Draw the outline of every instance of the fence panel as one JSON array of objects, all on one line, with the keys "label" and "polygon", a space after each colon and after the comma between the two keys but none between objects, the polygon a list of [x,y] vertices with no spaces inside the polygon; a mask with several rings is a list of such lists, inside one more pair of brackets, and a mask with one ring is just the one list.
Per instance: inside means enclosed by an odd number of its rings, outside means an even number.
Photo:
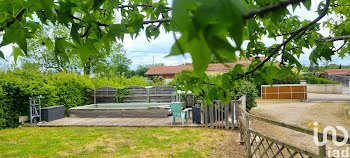
[{"label": "fence panel", "polygon": [[115,102],[115,98],[116,88],[114,87],[110,87],[106,86],[108,87],[101,87],[97,89],[94,90],[92,94],[94,99],[94,103],[96,104],[101,103],[113,103]]},{"label": "fence panel", "polygon": [[307,99],[307,87],[306,85],[296,84],[282,84],[280,85],[262,85],[261,88],[261,95],[262,99]]},{"label": "fence panel", "polygon": [[[170,103],[171,101],[172,96],[175,92],[175,88],[171,86],[161,85],[163,86],[156,86],[148,88],[140,86],[129,86],[127,90],[131,93],[123,98],[123,102],[128,103],[147,103],[151,102],[156,103]],[[89,94],[91,99],[92,99],[95,104],[102,103],[115,103],[116,87],[100,87]]]},{"label": "fence panel", "polygon": [[240,103],[240,101],[232,101],[224,103],[223,104],[220,100],[216,100],[210,105],[204,104],[200,99],[195,106],[200,107],[201,114],[201,118],[202,126],[212,128],[228,129],[232,129],[236,127],[238,127],[238,122],[236,116],[236,104]]},{"label": "fence panel", "polygon": [[[247,150],[247,154],[249,158],[261,158],[290,157],[294,158],[315,157],[322,157],[320,158],[326,157],[325,149],[325,145],[319,147],[319,153],[317,154],[289,144],[279,140],[266,135],[260,132],[255,130],[250,127],[250,119],[256,119],[270,124],[275,125],[297,131],[306,134],[313,135],[313,131],[300,127],[294,125],[290,125],[271,120],[265,118],[250,114],[245,110],[245,104],[241,104],[238,106],[238,110],[237,114],[239,122],[240,136],[241,143],[245,145]],[[331,136],[327,139],[332,139]]]}]

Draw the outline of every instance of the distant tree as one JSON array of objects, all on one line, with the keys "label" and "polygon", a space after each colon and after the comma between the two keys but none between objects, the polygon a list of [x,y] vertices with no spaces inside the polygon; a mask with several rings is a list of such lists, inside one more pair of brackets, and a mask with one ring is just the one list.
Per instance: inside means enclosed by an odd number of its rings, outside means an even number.
[{"label": "distant tree", "polygon": [[122,52],[112,51],[109,56],[108,56],[105,58],[103,58],[93,63],[92,64],[92,73],[97,76],[106,76],[108,77],[116,75],[124,75],[128,77],[130,77],[134,75],[132,71],[131,73],[130,66],[132,63],[131,59],[127,58],[125,54],[125,53]]},{"label": "distant tree", "polygon": [[342,65],[340,64],[338,69],[342,69]]},{"label": "distant tree", "polygon": [[135,75],[140,76],[145,76],[145,73],[150,69],[152,65],[139,65],[137,69],[135,71]]}]

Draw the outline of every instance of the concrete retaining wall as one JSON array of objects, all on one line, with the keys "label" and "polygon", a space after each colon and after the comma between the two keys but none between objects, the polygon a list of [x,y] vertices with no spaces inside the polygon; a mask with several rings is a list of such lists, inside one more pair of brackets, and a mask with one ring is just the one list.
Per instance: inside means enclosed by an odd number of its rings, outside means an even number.
[{"label": "concrete retaining wall", "polygon": [[307,84],[307,87],[308,93],[312,93],[329,94],[342,94],[342,84]]}]

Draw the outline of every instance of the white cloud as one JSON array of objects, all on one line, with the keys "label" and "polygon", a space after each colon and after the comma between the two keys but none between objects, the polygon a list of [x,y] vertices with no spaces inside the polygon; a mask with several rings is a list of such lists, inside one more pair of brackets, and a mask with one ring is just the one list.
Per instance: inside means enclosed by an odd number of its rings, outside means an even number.
[{"label": "white cloud", "polygon": [[172,33],[167,33],[163,30],[161,30],[160,36],[153,40],[147,41],[146,36],[142,30],[141,34],[135,39],[131,39],[130,35],[126,37],[123,42],[124,48],[126,52],[127,57],[133,61],[132,65],[132,69],[136,69],[138,65],[153,64],[153,57],[154,59],[154,63],[163,63],[166,65],[177,65],[186,63],[192,61],[190,55],[171,57],[166,57],[170,52],[172,46],[175,40],[174,39]]}]

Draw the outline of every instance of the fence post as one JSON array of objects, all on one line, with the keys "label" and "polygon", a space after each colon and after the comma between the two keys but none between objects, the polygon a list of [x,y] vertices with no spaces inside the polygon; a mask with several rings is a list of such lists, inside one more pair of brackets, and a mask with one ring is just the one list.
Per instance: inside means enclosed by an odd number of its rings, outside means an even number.
[{"label": "fence post", "polygon": [[96,104],[96,89],[94,89],[94,104]]},{"label": "fence post", "polygon": [[[326,154],[326,145],[321,145],[323,146],[319,146],[319,158],[326,158],[327,157]],[[323,140],[322,134],[318,134],[318,141],[320,142],[324,141]]]},{"label": "fence post", "polygon": [[246,115],[246,128],[247,126],[246,133],[246,141],[247,153],[247,157],[250,158],[252,157],[251,152],[251,146],[250,139],[251,135],[249,127],[249,117],[250,116]]}]

